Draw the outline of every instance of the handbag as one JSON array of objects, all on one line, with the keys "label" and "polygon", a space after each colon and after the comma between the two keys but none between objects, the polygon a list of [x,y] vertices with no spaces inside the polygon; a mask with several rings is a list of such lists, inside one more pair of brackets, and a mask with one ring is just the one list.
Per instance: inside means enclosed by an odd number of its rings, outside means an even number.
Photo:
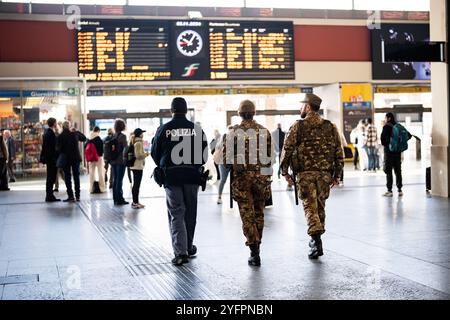
[{"label": "handbag", "polygon": [[63,168],[67,166],[67,158],[66,154],[62,153],[61,152],[58,156],[56,163],[56,167],[59,168]]}]

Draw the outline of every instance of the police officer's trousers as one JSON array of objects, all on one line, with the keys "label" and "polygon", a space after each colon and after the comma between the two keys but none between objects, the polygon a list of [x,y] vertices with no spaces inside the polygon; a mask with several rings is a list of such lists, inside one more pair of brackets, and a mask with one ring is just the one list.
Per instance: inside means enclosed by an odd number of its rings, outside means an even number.
[{"label": "police officer's trousers", "polygon": [[199,186],[196,184],[187,184],[180,186],[165,186],[170,231],[171,231],[173,251],[176,256],[181,255],[186,255],[188,250],[192,249],[194,234],[196,225],[197,209],[197,201]]}]

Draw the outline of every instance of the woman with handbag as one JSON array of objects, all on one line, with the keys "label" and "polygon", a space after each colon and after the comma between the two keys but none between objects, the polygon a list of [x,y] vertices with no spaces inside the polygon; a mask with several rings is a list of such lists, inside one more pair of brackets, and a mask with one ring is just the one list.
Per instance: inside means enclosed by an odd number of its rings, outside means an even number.
[{"label": "woman with handbag", "polygon": [[133,200],[131,207],[134,209],[141,209],[146,207],[139,202],[139,195],[140,187],[143,175],[143,171],[145,166],[145,158],[150,155],[144,151],[143,140],[143,133],[147,131],[138,128],[134,130],[134,134],[131,136],[130,143],[133,147],[134,153],[134,164],[130,168],[133,174],[132,194]]}]

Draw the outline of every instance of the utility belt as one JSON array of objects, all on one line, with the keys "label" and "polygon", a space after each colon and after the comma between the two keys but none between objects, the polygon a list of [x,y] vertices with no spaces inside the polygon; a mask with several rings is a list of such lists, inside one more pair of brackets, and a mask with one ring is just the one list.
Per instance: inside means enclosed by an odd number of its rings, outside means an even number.
[{"label": "utility belt", "polygon": [[187,184],[197,184],[202,187],[202,191],[205,191],[207,181],[209,177],[209,170],[205,171],[203,166],[181,165],[176,166],[168,167],[156,167],[152,175],[159,186],[177,186]]}]

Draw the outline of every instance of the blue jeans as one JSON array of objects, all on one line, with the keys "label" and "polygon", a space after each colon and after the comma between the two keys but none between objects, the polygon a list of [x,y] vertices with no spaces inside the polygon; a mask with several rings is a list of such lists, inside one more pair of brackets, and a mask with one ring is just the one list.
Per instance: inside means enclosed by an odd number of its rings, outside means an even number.
[{"label": "blue jeans", "polygon": [[64,174],[64,178],[68,196],[68,198],[73,199],[74,197],[74,193],[72,187],[72,173],[73,175],[74,182],[75,188],[75,196],[78,200],[80,197],[80,162],[75,162],[77,163],[67,165],[63,168]]},{"label": "blue jeans", "polygon": [[367,146],[368,147],[365,147],[368,157],[368,170],[375,170],[376,168],[376,148]]},{"label": "blue jeans", "polygon": [[124,200],[123,193],[123,180],[125,173],[126,169],[126,165],[117,164],[113,164],[112,166],[114,174],[113,189],[113,195],[114,203],[121,202],[125,201]]},{"label": "blue jeans", "polygon": [[226,183],[228,176],[231,170],[231,168],[227,168],[225,165],[221,164],[219,166],[221,178],[219,186],[219,197],[222,195],[225,183]]}]

